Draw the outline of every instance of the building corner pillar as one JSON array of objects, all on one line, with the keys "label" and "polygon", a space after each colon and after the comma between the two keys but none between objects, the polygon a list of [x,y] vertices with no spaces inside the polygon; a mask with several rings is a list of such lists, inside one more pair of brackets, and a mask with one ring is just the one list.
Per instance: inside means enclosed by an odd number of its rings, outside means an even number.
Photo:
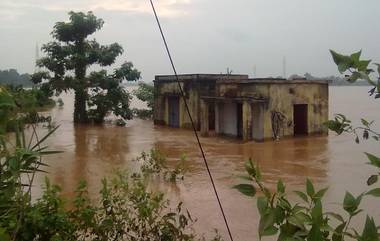
[{"label": "building corner pillar", "polygon": [[251,105],[248,101],[244,101],[243,104],[243,109],[242,113],[243,117],[243,139],[244,141],[248,141],[252,139],[252,110]]}]

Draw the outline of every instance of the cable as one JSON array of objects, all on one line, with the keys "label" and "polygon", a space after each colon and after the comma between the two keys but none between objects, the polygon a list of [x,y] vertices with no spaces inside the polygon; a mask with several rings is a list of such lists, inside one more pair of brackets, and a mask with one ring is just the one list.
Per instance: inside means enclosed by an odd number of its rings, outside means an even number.
[{"label": "cable", "polygon": [[228,222],[220,199],[210,170],[208,164],[203,148],[198,135],[197,131],[195,127],[194,122],[189,109],[185,96],[182,86],[181,86],[177,72],[167,44],[166,39],[161,26],[156,10],[152,0],[150,0],[150,3],[157,23],[165,46],[166,51],[168,56],[173,70],[175,75],[179,90],[184,101],[185,107],[188,115],[191,122],[194,133],[205,164],[211,183],[220,208],[221,213],[223,217],[224,221],[226,227],[231,241],[234,241],[232,234],[230,230]]}]

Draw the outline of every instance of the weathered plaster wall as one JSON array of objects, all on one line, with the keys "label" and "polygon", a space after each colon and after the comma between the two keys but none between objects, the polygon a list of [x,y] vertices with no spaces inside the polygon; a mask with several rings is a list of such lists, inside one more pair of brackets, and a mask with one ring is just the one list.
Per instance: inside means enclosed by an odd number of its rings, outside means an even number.
[{"label": "weathered plaster wall", "polygon": [[237,136],[237,110],[236,103],[226,102],[228,103],[224,103],[223,108],[223,134],[229,135],[232,136]]},{"label": "weathered plaster wall", "polygon": [[[177,82],[166,82],[164,83],[155,83],[156,93],[157,93],[155,98],[156,100],[154,112],[154,117],[155,123],[167,125],[168,123],[168,96],[180,96],[179,103],[179,119],[181,128],[191,128],[191,123],[187,113],[184,101],[182,97]],[[181,86],[185,92],[187,102],[194,121],[197,127],[199,122],[199,118],[200,110],[199,112],[200,101],[199,94],[196,88],[193,88],[193,86],[189,86],[190,84],[182,82]]]},{"label": "weathered plaster wall", "polygon": [[[286,83],[287,81],[275,83],[269,81],[261,83],[257,81],[253,83],[249,82],[242,83],[238,82],[230,82],[230,83],[206,81],[185,81],[180,83],[185,92],[187,102],[196,126],[200,130],[201,122],[206,123],[208,116],[206,110],[202,115],[201,106],[201,96],[213,96],[226,98],[228,100],[219,100],[215,103],[216,125],[216,132],[228,135],[237,136],[237,127],[236,98],[241,98],[240,102],[243,104],[243,137],[246,141],[256,136],[253,134],[254,128],[260,128],[263,132],[255,137],[262,137],[265,139],[269,139],[273,137],[271,114],[272,111],[278,111],[285,115],[286,121],[280,134],[283,136],[292,136],[294,131],[293,122],[293,106],[296,104],[308,104],[308,121],[307,125],[309,134],[316,133],[327,133],[327,129],[322,124],[328,120],[328,85],[317,83]],[[157,93],[154,113],[155,123],[168,124],[168,104],[167,97],[175,95],[180,96],[180,92],[176,82],[156,82],[155,86]],[[185,106],[182,96],[179,103],[180,111],[180,127],[185,128],[191,128],[190,120],[186,112]],[[258,103],[247,101],[248,97],[263,98],[269,100],[265,103],[260,103],[260,109],[252,112],[252,107]],[[262,114],[262,121],[256,127],[253,123],[258,113]],[[203,132],[209,131],[204,127]]]},{"label": "weathered plaster wall", "polygon": [[[273,138],[271,115],[272,110],[280,112],[286,116],[286,123],[281,133],[284,136],[292,136],[294,131],[293,122],[293,104],[308,104],[308,130],[309,134],[318,133],[327,133],[327,129],[323,125],[324,122],[328,120],[328,84],[314,84],[310,83],[306,84],[286,84],[282,83],[278,84],[256,83],[248,84],[231,84],[221,84],[217,85],[216,92],[218,96],[231,98],[242,97],[261,97],[268,98],[269,102],[263,105],[264,125],[264,139]],[[243,117],[250,117],[249,113],[243,114]],[[243,125],[247,128],[251,127],[248,125]],[[243,133],[248,131],[250,130],[243,130]],[[248,121],[243,119],[244,122]]]}]

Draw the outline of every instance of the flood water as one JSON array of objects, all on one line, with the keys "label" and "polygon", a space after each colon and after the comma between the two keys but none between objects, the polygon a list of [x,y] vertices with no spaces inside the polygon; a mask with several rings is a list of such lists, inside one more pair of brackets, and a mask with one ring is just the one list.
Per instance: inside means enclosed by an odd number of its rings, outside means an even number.
[{"label": "flood water", "polygon": [[[49,157],[45,160],[50,166],[47,170],[52,181],[62,186],[64,195],[70,197],[80,179],[87,180],[91,195],[96,195],[102,177],[111,175],[114,170],[131,168],[131,160],[143,151],[148,151],[152,148],[159,148],[168,158],[169,162],[173,163],[185,153],[188,172],[183,180],[174,184],[162,182],[157,184],[160,190],[166,193],[174,202],[181,200],[193,215],[199,219],[194,228],[207,236],[213,233],[213,229],[217,228],[224,237],[228,239],[211,185],[192,132],[188,130],[176,129],[153,125],[152,121],[135,119],[128,122],[127,127],[118,127],[110,125],[98,126],[74,126],[72,122],[72,94],[61,96],[65,104],[63,108],[55,107],[51,112],[53,119],[60,127],[47,142],[51,149],[64,151],[63,153]],[[319,136],[283,139],[279,141],[270,141],[262,143],[249,142],[243,143],[237,140],[219,137],[201,138],[211,170],[215,180],[235,240],[258,240],[257,230],[258,216],[254,200],[243,196],[231,187],[241,182],[236,176],[244,172],[244,161],[250,158],[260,163],[265,181],[271,188],[280,177],[290,190],[304,188],[305,177],[310,177],[320,187],[330,186],[325,202],[329,209],[339,210],[335,202],[341,202],[346,189],[356,194],[364,190],[366,180],[375,171],[366,164],[365,151],[379,154],[379,144],[371,141],[357,145],[351,135],[337,136],[330,132],[329,136]],[[337,112],[345,114],[353,120],[359,120],[360,117],[380,121],[380,102],[366,96],[368,87],[330,87],[330,118]],[[365,201],[362,207],[375,217],[380,217],[380,208],[374,201]],[[40,175],[37,180],[35,192],[39,193],[43,179]],[[140,102],[134,101],[133,106],[142,106]]]}]

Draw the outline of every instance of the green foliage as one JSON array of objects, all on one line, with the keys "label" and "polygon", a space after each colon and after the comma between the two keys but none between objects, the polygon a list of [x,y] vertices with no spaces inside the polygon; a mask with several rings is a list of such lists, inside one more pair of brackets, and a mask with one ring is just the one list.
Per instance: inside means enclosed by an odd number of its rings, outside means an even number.
[{"label": "green foliage", "polygon": [[[16,133],[16,147],[10,149],[4,136],[0,138],[0,240],[8,241],[12,240],[27,241],[31,240],[40,241],[50,240],[63,241],[91,240],[95,241],[114,240],[148,241],[152,240],[181,241],[205,240],[194,233],[192,226],[195,221],[180,202],[174,210],[163,193],[151,191],[144,177],[153,172],[158,173],[162,171],[166,174],[165,159],[158,151],[153,151],[149,154],[142,157],[146,167],[141,169],[144,175],[129,174],[125,172],[120,172],[112,178],[102,179],[102,186],[98,197],[91,199],[85,182],[79,183],[75,196],[70,202],[62,198],[59,186],[52,185],[46,177],[43,195],[35,201],[31,201],[31,191],[34,178],[37,172],[45,172],[40,168],[46,166],[42,160],[42,156],[58,152],[46,150],[42,143],[57,129],[55,128],[42,138],[37,138],[37,133],[32,133],[36,140],[25,141],[23,129],[19,129]],[[220,241],[221,237],[217,234],[213,241]]]},{"label": "green foliage", "polygon": [[33,86],[33,82],[31,80],[31,76],[28,74],[19,74],[17,70],[15,69],[11,69],[7,70],[0,70],[0,85],[12,85],[17,86],[21,85],[24,87],[31,87]]},{"label": "green foliage", "polygon": [[[365,80],[373,87],[370,94],[375,96],[375,98],[380,98],[380,80],[378,77],[376,81],[372,80],[370,74],[376,71],[368,67],[370,66],[371,60],[361,60],[361,51],[354,53],[350,55],[344,55],[336,52],[330,49],[330,52],[336,65],[337,65],[338,69],[341,74],[347,74],[345,79],[349,82],[355,82],[359,79]],[[379,64],[375,63],[377,73],[380,78],[380,69]]]},{"label": "green foliage", "polygon": [[141,171],[143,175],[147,176],[148,175],[155,174],[163,176],[167,180],[174,182],[179,179],[184,179],[184,175],[186,172],[186,167],[185,163],[186,157],[182,156],[179,160],[177,160],[174,168],[169,168],[167,163],[167,159],[159,150],[155,149],[151,149],[149,153],[143,152],[142,151],[141,155],[134,160],[140,164]]},{"label": "green foliage", "polygon": [[97,122],[103,122],[106,115],[112,112],[117,116],[127,119],[132,118],[132,112],[129,108],[130,96],[120,85],[123,80],[132,81],[137,81],[140,77],[140,72],[134,68],[132,62],[126,62],[116,69],[110,74],[105,70],[95,71],[87,75],[87,71],[92,65],[96,64],[103,67],[113,65],[117,57],[123,53],[123,49],[119,44],[115,43],[108,45],[101,45],[94,39],[88,39],[91,35],[103,27],[104,21],[98,18],[91,12],[86,13],[78,12],[69,12],[69,22],[58,22],[54,25],[52,36],[55,41],[43,45],[42,49],[46,55],[37,62],[39,66],[47,69],[48,71],[36,73],[32,76],[32,80],[36,83],[40,83],[44,80],[47,80],[46,85],[55,90],[57,94],[69,90],[74,90],[75,95],[74,110],[74,122],[86,123],[90,120]]},{"label": "green foliage", "polygon": [[367,195],[371,195],[376,197],[380,197],[380,188],[373,189],[366,193],[356,197],[347,191],[343,201],[342,207],[346,212],[349,218],[345,219],[340,213],[325,212],[322,204],[322,200],[328,188],[316,190],[314,185],[310,179],[306,179],[305,191],[295,191],[294,193],[299,197],[302,202],[293,204],[288,199],[284,183],[279,179],[276,191],[272,192],[265,186],[259,174],[261,172],[259,167],[250,160],[246,164],[246,170],[249,175],[242,178],[245,180],[251,180],[251,184],[240,184],[235,186],[241,193],[247,196],[252,197],[256,195],[256,189],[260,190],[262,196],[257,197],[257,206],[260,216],[258,231],[260,237],[277,235],[279,241],[297,240],[340,241],[347,240],[348,237],[359,241],[364,240],[379,240],[380,236],[373,219],[368,217],[361,236],[350,224],[352,218],[357,216],[363,210],[359,208],[362,200]]},{"label": "green foliage", "polygon": [[0,87],[0,134],[9,131],[14,131],[18,128],[17,125],[23,126],[24,124],[28,124],[44,122],[51,123],[51,116],[45,117],[39,114],[38,115],[38,111],[49,107],[54,106],[55,102],[50,98],[52,93],[48,92],[47,94],[45,89],[36,86],[31,89],[25,89],[20,86],[15,87],[10,85],[5,87]]},{"label": "green foliage", "polygon": [[140,82],[138,86],[138,89],[134,90],[133,93],[138,99],[144,102],[146,102],[148,109],[134,109],[133,111],[135,116],[136,116],[142,119],[150,119],[153,117],[154,99],[154,87],[153,85],[142,82]]}]

